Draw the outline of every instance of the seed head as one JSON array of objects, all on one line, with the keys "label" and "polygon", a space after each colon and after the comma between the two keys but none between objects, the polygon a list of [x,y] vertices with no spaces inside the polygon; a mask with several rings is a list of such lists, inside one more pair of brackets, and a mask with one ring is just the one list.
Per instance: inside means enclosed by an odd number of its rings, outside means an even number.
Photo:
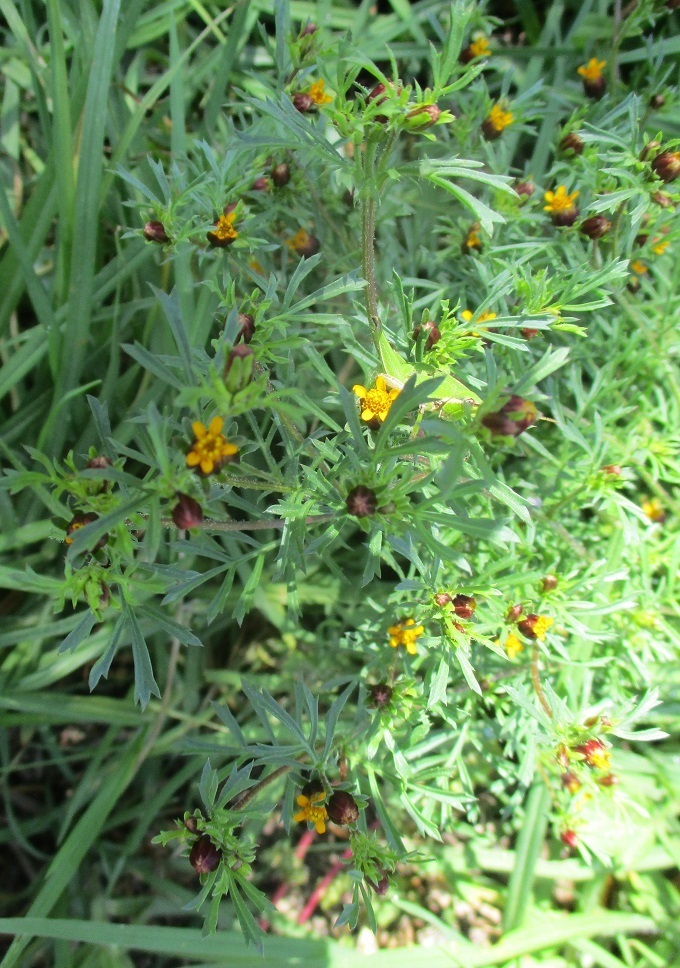
[{"label": "seed head", "polygon": [[381,708],[389,704],[392,698],[394,690],[386,681],[382,681],[370,687],[369,691],[370,697],[370,704],[376,708]]},{"label": "seed head", "polygon": [[363,517],[375,515],[378,506],[377,497],[374,491],[369,488],[362,485],[356,485],[348,494],[345,501],[348,514],[358,517]]}]

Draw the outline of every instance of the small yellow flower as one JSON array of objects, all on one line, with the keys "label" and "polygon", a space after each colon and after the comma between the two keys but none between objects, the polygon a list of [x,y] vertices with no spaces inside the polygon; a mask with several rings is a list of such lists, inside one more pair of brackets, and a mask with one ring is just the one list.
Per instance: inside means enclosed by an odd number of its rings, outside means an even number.
[{"label": "small yellow flower", "polygon": [[507,127],[514,123],[514,117],[513,113],[502,108],[500,104],[495,104],[491,109],[488,118],[486,119],[488,123],[496,132],[500,133]]},{"label": "small yellow flower", "polygon": [[573,208],[573,203],[579,192],[568,193],[564,185],[559,185],[556,192],[549,191],[544,194],[544,199],[547,203],[544,207],[544,211],[552,213],[568,211]]},{"label": "small yellow flower", "polygon": [[517,657],[518,654],[524,650],[524,646],[520,639],[512,632],[510,632],[505,641],[505,647],[508,658],[512,660]]},{"label": "small yellow flower", "polygon": [[643,275],[648,272],[648,268],[644,263],[639,260],[635,260],[630,266],[631,271],[637,275]]},{"label": "small yellow flower", "polygon": [[221,432],[223,424],[223,418],[215,416],[210,422],[207,429],[202,422],[196,421],[192,425],[195,440],[186,457],[188,467],[199,467],[204,474],[209,474],[225,460],[238,452],[238,447],[228,442]]},{"label": "small yellow flower", "polygon": [[482,250],[482,244],[481,239],[477,230],[471,228],[468,233],[465,243],[466,249],[473,249]]},{"label": "small yellow flower", "polygon": [[[481,315],[476,322],[480,324],[494,320],[497,316],[496,313],[485,311]],[[470,323],[473,317],[473,312],[469,310],[465,310],[461,314],[462,319],[466,322]],[[470,335],[474,337],[480,337],[479,333],[474,331],[464,335]]]},{"label": "small yellow flower", "polygon": [[385,379],[381,376],[377,376],[374,387],[367,389],[361,385],[356,385],[352,388],[354,393],[362,402],[362,408],[361,419],[368,422],[377,418],[381,423],[385,420],[394,401],[399,394],[399,390],[394,388],[388,389]]},{"label": "small yellow flower", "polygon": [[490,48],[487,37],[479,35],[469,44],[469,52],[472,57],[481,57],[490,55]]},{"label": "small yellow flower", "polygon": [[660,500],[656,497],[646,499],[641,505],[641,509],[651,522],[662,523],[665,519],[665,512]]},{"label": "small yellow flower", "polygon": [[320,803],[325,799],[324,791],[313,794],[311,798],[301,793],[296,799],[296,801],[301,810],[295,814],[293,818],[295,822],[301,822],[306,821],[314,824],[317,834],[323,834],[326,830],[325,822],[328,818],[326,807]]},{"label": "small yellow flower", "polygon": [[534,613],[531,613],[517,623],[517,627],[522,634],[531,639],[543,641],[548,630],[554,623],[554,619],[550,617],[538,615]]},{"label": "small yellow flower", "polygon": [[602,69],[606,66],[606,61],[599,61],[595,58],[591,58],[587,64],[579,67],[577,73],[588,82],[593,83],[599,81],[602,76]]},{"label": "small yellow flower", "polygon": [[659,242],[653,246],[652,251],[655,255],[659,256],[663,255],[667,248],[669,247],[670,243],[664,240]]},{"label": "small yellow flower", "polygon": [[324,92],[325,83],[323,79],[321,79],[312,83],[307,93],[316,105],[321,106],[331,102],[334,98]]},{"label": "small yellow flower", "polygon": [[221,215],[218,219],[213,230],[208,235],[213,237],[221,242],[232,241],[238,237],[238,233],[234,226],[237,215],[234,211]]},{"label": "small yellow flower", "polygon": [[391,647],[396,648],[400,645],[404,646],[409,654],[415,655],[417,651],[416,645],[416,641],[425,631],[424,626],[415,624],[415,620],[412,617],[401,621],[387,630],[390,637],[389,643]]}]

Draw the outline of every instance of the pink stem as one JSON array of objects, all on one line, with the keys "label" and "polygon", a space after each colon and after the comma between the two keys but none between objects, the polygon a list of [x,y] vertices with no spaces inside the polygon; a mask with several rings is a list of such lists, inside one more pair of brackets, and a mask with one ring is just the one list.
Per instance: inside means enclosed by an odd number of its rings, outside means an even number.
[{"label": "pink stem", "polygon": [[[295,856],[298,861],[302,862],[314,841],[318,836],[315,829],[310,830],[305,830],[301,836],[295,851]],[[271,898],[272,904],[276,905],[288,892],[290,885],[288,881],[282,881],[276,888]],[[267,931],[271,925],[264,917],[260,921],[260,926],[263,931]]]},{"label": "pink stem", "polygon": [[317,885],[297,918],[298,926],[306,923],[311,917],[330,886],[337,876],[344,868],[343,861],[348,859],[352,856],[352,852],[351,848],[347,848],[342,854],[340,859],[335,862],[326,874]]}]

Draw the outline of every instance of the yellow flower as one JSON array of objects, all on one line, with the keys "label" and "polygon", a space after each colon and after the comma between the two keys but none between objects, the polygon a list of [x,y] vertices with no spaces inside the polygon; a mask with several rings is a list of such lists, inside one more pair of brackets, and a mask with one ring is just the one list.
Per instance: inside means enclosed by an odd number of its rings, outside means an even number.
[{"label": "yellow flower", "polygon": [[367,422],[377,418],[381,422],[385,420],[394,401],[399,393],[398,389],[388,389],[385,379],[381,376],[377,376],[374,387],[367,389],[361,385],[356,385],[352,388],[354,393],[362,402],[361,418]]},{"label": "yellow flower", "polygon": [[312,83],[307,93],[315,104],[321,106],[331,102],[334,98],[324,92],[325,83],[323,79],[321,79]]},{"label": "yellow flower", "polygon": [[231,212],[220,216],[217,221],[213,230],[207,234],[221,242],[232,241],[238,237],[238,232],[233,226],[237,216],[235,212]]},{"label": "yellow flower", "polygon": [[542,641],[545,639],[545,635],[548,630],[554,623],[554,619],[546,616],[541,616],[534,613],[531,613],[517,623],[517,627],[522,634],[531,639]]},{"label": "yellow flower", "polygon": [[513,113],[502,108],[499,104],[495,104],[491,109],[487,120],[488,124],[497,132],[500,133],[514,122],[514,117]]},{"label": "yellow flower", "polygon": [[665,519],[665,512],[660,500],[656,497],[646,499],[641,505],[641,509],[651,522],[662,523]]},{"label": "yellow flower", "polygon": [[[496,313],[486,311],[481,314],[476,323],[479,324],[493,320],[497,317]],[[469,310],[466,310],[461,313],[461,316],[464,321],[469,323],[473,317],[473,312]],[[470,335],[474,337],[480,337],[479,333],[474,331],[466,335]]]},{"label": "yellow flower", "polygon": [[477,57],[488,56],[490,53],[490,47],[487,39],[484,35],[479,35],[469,44],[469,52],[472,57]]},{"label": "yellow flower", "polygon": [[639,260],[635,260],[630,266],[631,271],[637,275],[643,275],[647,273],[648,269],[644,263]]},{"label": "yellow flower", "polygon": [[416,641],[425,631],[424,626],[415,624],[415,620],[412,617],[401,621],[387,630],[390,637],[389,643],[391,647],[396,648],[400,645],[404,646],[409,654],[416,654]]},{"label": "yellow flower", "polygon": [[574,199],[579,195],[578,191],[568,194],[565,185],[560,185],[555,192],[549,191],[544,194],[544,200],[548,203],[544,206],[544,210],[551,213],[568,211],[573,208]]},{"label": "yellow flower", "polygon": [[652,251],[654,254],[660,256],[664,254],[670,243],[667,241],[661,241],[652,247]]},{"label": "yellow flower", "polygon": [[505,648],[509,659],[514,659],[518,654],[524,650],[524,646],[520,639],[512,632],[510,632],[505,641]]},{"label": "yellow flower", "polygon": [[599,81],[602,76],[602,69],[606,66],[606,61],[599,61],[595,58],[591,58],[587,64],[579,67],[577,71],[579,75],[587,81],[591,83]]},{"label": "yellow flower", "polygon": [[295,822],[301,822],[306,821],[314,824],[317,834],[323,834],[326,830],[325,822],[328,817],[327,811],[325,806],[320,804],[325,798],[325,793],[322,791],[312,795],[311,798],[301,793],[297,798],[296,801],[301,810],[295,814],[293,818]]},{"label": "yellow flower", "polygon": [[228,442],[221,432],[224,420],[220,417],[214,417],[206,428],[203,423],[197,421],[191,424],[195,439],[191,449],[187,454],[186,459],[187,465],[191,467],[199,467],[204,474],[209,474],[225,460],[238,452],[238,447]]}]

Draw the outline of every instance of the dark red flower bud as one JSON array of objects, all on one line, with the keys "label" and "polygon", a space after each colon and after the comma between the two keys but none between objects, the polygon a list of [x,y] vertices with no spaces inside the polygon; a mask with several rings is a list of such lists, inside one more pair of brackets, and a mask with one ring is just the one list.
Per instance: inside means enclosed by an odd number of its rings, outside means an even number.
[{"label": "dark red flower bud", "polygon": [[576,847],[578,843],[578,838],[576,832],[572,829],[567,829],[561,832],[560,837],[561,841],[568,847],[572,849]]},{"label": "dark red flower bud", "polygon": [[656,153],[661,146],[660,142],[653,140],[646,143],[640,153],[640,160],[644,161],[648,160],[651,155]]},{"label": "dark red flower bud", "polygon": [[203,520],[203,512],[201,506],[191,497],[183,493],[177,494],[178,502],[172,512],[172,520],[176,527],[182,530],[201,526]]},{"label": "dark red flower bud", "polygon": [[575,206],[573,206],[569,209],[553,212],[551,216],[554,226],[569,227],[574,225],[579,216],[579,209]]},{"label": "dark red flower bud", "polygon": [[359,815],[359,810],[355,800],[350,794],[344,791],[338,790],[333,793],[326,804],[326,808],[329,819],[334,823],[338,825],[345,825],[355,823]]},{"label": "dark red flower bud", "polygon": [[[386,90],[386,85],[382,83],[378,83],[369,93],[366,98],[366,102],[370,102],[376,99],[385,94]],[[384,100],[384,96],[383,98],[380,100]],[[378,103],[382,103],[379,100]]]},{"label": "dark red flower bud", "polygon": [[252,191],[268,191],[269,187],[269,183],[267,177],[262,176],[255,179],[252,186]]},{"label": "dark red flower bud", "polygon": [[300,37],[311,36],[317,32],[319,28],[316,24],[310,22],[305,25],[302,29],[300,33]]},{"label": "dark red flower bud", "polygon": [[448,604],[452,602],[452,596],[447,593],[442,592],[435,595],[434,598],[434,603],[440,607],[444,607]]},{"label": "dark red flower bud", "polygon": [[247,344],[251,341],[256,329],[253,315],[246,313],[239,313],[238,315],[239,333],[237,337],[237,341],[242,340]]},{"label": "dark red flower bud", "polygon": [[143,237],[148,241],[158,244],[167,244],[170,240],[161,221],[150,221],[145,224],[143,231]]},{"label": "dark red flower bud", "polygon": [[482,134],[486,141],[495,140],[501,137],[503,129],[499,129],[490,118],[486,118],[482,124]]},{"label": "dark red flower bud", "polygon": [[421,334],[427,334],[425,345],[425,350],[428,351],[441,339],[441,332],[434,322],[430,320],[427,320],[414,328],[413,335],[413,339],[418,339]]},{"label": "dark red flower bud", "polygon": [[85,465],[85,469],[107,469],[112,463],[110,459],[104,456],[99,456],[99,455],[89,459]]},{"label": "dark red flower bud", "polygon": [[189,858],[191,864],[195,871],[200,874],[205,874],[210,873],[217,869],[221,860],[222,852],[212,842],[210,838],[207,834],[203,834],[194,844],[191,850]]},{"label": "dark red flower bud", "polygon": [[556,589],[558,585],[558,577],[552,574],[548,574],[542,579],[541,586],[542,591],[545,593]]},{"label": "dark red flower bud", "polygon": [[540,330],[533,328],[529,327],[525,327],[520,330],[521,335],[524,339],[529,340],[536,338],[540,334]]},{"label": "dark red flower bud", "polygon": [[655,110],[661,110],[665,106],[666,100],[663,94],[654,94],[650,99],[650,106]]},{"label": "dark red flower bud", "polygon": [[664,151],[655,157],[651,164],[652,169],[661,180],[665,183],[669,183],[675,180],[680,174],[680,151]]},{"label": "dark red flower bud", "polygon": [[661,207],[666,208],[672,205],[672,198],[668,195],[660,191],[658,191],[651,194],[650,199]]},{"label": "dark red flower bud", "polygon": [[[75,515],[66,527],[66,535],[65,542],[68,546],[73,543],[72,535],[82,528],[98,520],[98,516],[91,513],[80,513]],[[92,550],[96,551],[102,548],[108,542],[108,535],[104,535],[100,537]]]},{"label": "dark red flower bud", "polygon": [[636,236],[634,241],[636,246],[643,247],[647,242],[649,238],[649,235],[645,233],[641,233]]},{"label": "dark red flower bud", "polygon": [[278,188],[284,187],[290,181],[291,175],[289,164],[282,162],[274,167],[271,174],[272,180],[275,186]]},{"label": "dark red flower bud", "polygon": [[517,623],[518,630],[524,635],[532,640],[543,639],[546,630],[553,624],[553,620],[538,615],[534,613],[530,613],[523,619]]},{"label": "dark red flower bud", "polygon": [[377,883],[374,882],[368,878],[365,880],[378,896],[384,896],[387,892],[389,888],[389,880],[387,875],[384,872]]},{"label": "dark red flower bud", "polygon": [[597,780],[599,785],[605,787],[611,787],[619,784],[619,780],[618,776],[612,773],[609,773],[602,777]]},{"label": "dark red flower bud", "polygon": [[482,424],[495,436],[505,436],[516,437],[523,433],[536,422],[538,411],[533,403],[513,394],[499,411],[487,414],[482,419]]},{"label": "dark red flower bud", "polygon": [[595,79],[582,78],[583,88],[585,95],[594,100],[600,100],[603,96],[606,90],[606,81],[603,75]]},{"label": "dark red flower bud", "polygon": [[452,600],[454,611],[457,616],[464,619],[470,619],[474,613],[476,606],[476,601],[474,597],[469,596],[462,594],[458,594]]},{"label": "dark red flower bud", "polygon": [[[378,83],[369,93],[366,98],[367,105],[373,101],[377,104],[384,102],[387,98],[387,86],[382,83]],[[379,123],[384,124],[390,119],[385,115],[375,115],[372,120]],[[390,91],[399,95],[402,90],[401,85],[390,85]]]},{"label": "dark red flower bud", "polygon": [[517,194],[521,197],[531,197],[535,191],[535,185],[529,181],[522,181],[515,184],[514,189]]},{"label": "dark red flower bud", "polygon": [[306,113],[313,109],[314,105],[313,99],[309,94],[302,92],[298,92],[293,97],[293,106],[301,113]]},{"label": "dark red flower bud", "polygon": [[187,830],[192,833],[196,833],[198,829],[198,822],[196,817],[190,816],[183,822]]},{"label": "dark red flower bud", "polygon": [[517,621],[523,612],[523,607],[519,603],[514,605],[510,606],[506,614],[506,619],[505,619],[507,623],[513,623]]},{"label": "dark red flower bud", "polygon": [[374,491],[362,485],[358,485],[351,490],[348,494],[345,501],[348,513],[353,516],[360,517],[370,516],[376,513],[377,507],[377,497]]},{"label": "dark red flower bud", "polygon": [[576,155],[581,155],[584,149],[585,145],[582,139],[574,132],[571,132],[562,138],[559,145],[560,150],[564,152],[571,152]]},{"label": "dark red flower bud", "polygon": [[387,682],[382,681],[370,687],[369,691],[370,697],[370,704],[377,708],[381,708],[389,704],[392,698],[394,690]]},{"label": "dark red flower bud", "polygon": [[579,231],[591,239],[596,240],[601,238],[609,232],[612,226],[612,222],[603,215],[597,215],[586,218],[579,227]]}]

